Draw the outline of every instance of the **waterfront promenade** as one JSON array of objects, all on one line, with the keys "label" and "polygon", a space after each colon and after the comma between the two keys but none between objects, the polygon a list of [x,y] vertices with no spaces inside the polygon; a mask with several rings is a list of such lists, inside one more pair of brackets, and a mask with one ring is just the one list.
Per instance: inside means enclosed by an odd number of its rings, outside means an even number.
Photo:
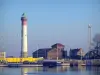
[{"label": "waterfront promenade", "polygon": [[[37,63],[33,64],[29,64],[17,63],[7,63],[5,64],[0,64],[0,67],[9,67],[10,66],[17,67],[15,66],[20,67],[43,67],[43,63],[39,64]],[[61,62],[61,64],[57,66],[72,66],[70,65],[77,66],[86,66],[86,64],[82,62],[78,61],[76,64],[76,61],[71,62],[73,61],[68,62],[70,61],[64,61],[60,60],[57,62]],[[51,59],[51,61],[52,61],[52,60]],[[49,65],[48,64],[48,66],[49,66]]]}]

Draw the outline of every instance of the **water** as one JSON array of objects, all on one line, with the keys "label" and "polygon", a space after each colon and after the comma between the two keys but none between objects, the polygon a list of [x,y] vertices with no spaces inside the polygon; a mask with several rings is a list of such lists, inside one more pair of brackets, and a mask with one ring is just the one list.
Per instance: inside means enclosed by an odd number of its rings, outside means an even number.
[{"label": "water", "polygon": [[44,67],[46,68],[40,67],[28,67],[18,68],[14,68],[0,67],[0,75],[100,75],[100,67],[70,67],[65,66],[61,67],[52,68],[48,68]]}]

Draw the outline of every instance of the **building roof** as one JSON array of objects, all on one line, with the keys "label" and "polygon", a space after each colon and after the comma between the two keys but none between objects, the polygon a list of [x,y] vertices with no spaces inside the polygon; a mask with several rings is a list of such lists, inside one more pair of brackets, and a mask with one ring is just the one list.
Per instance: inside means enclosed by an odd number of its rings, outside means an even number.
[{"label": "building roof", "polygon": [[32,53],[32,56],[35,57],[40,57],[47,58],[47,53],[52,49],[50,48],[41,48],[43,49],[39,49]]},{"label": "building roof", "polygon": [[55,46],[63,46],[64,48],[64,45],[60,43],[55,43],[57,44],[52,45],[52,47]]},{"label": "building roof", "polygon": [[41,53],[45,53],[45,50],[47,52],[51,50],[51,48],[43,48],[39,49],[32,53],[38,53],[36,52]]},{"label": "building roof", "polygon": [[78,48],[76,49],[70,49],[70,51],[74,53],[77,52],[83,48]]}]

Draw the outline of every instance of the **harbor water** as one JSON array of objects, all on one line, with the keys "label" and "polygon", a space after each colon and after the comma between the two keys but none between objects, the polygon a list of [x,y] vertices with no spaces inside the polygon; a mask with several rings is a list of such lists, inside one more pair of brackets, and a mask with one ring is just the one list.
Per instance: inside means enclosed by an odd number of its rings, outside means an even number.
[{"label": "harbor water", "polygon": [[61,66],[57,67],[53,67],[55,68],[51,67],[53,68],[45,67],[26,67],[12,68],[4,67],[0,67],[0,75],[100,75],[100,67],[84,67],[86,66],[75,67]]}]

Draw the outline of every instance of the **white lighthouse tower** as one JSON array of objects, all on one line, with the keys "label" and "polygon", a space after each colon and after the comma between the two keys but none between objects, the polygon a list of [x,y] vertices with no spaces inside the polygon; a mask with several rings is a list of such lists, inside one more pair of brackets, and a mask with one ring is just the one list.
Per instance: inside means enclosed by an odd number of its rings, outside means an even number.
[{"label": "white lighthouse tower", "polygon": [[22,30],[21,31],[21,57],[27,57],[28,55],[27,40],[27,19],[25,13],[23,13],[21,19]]}]

